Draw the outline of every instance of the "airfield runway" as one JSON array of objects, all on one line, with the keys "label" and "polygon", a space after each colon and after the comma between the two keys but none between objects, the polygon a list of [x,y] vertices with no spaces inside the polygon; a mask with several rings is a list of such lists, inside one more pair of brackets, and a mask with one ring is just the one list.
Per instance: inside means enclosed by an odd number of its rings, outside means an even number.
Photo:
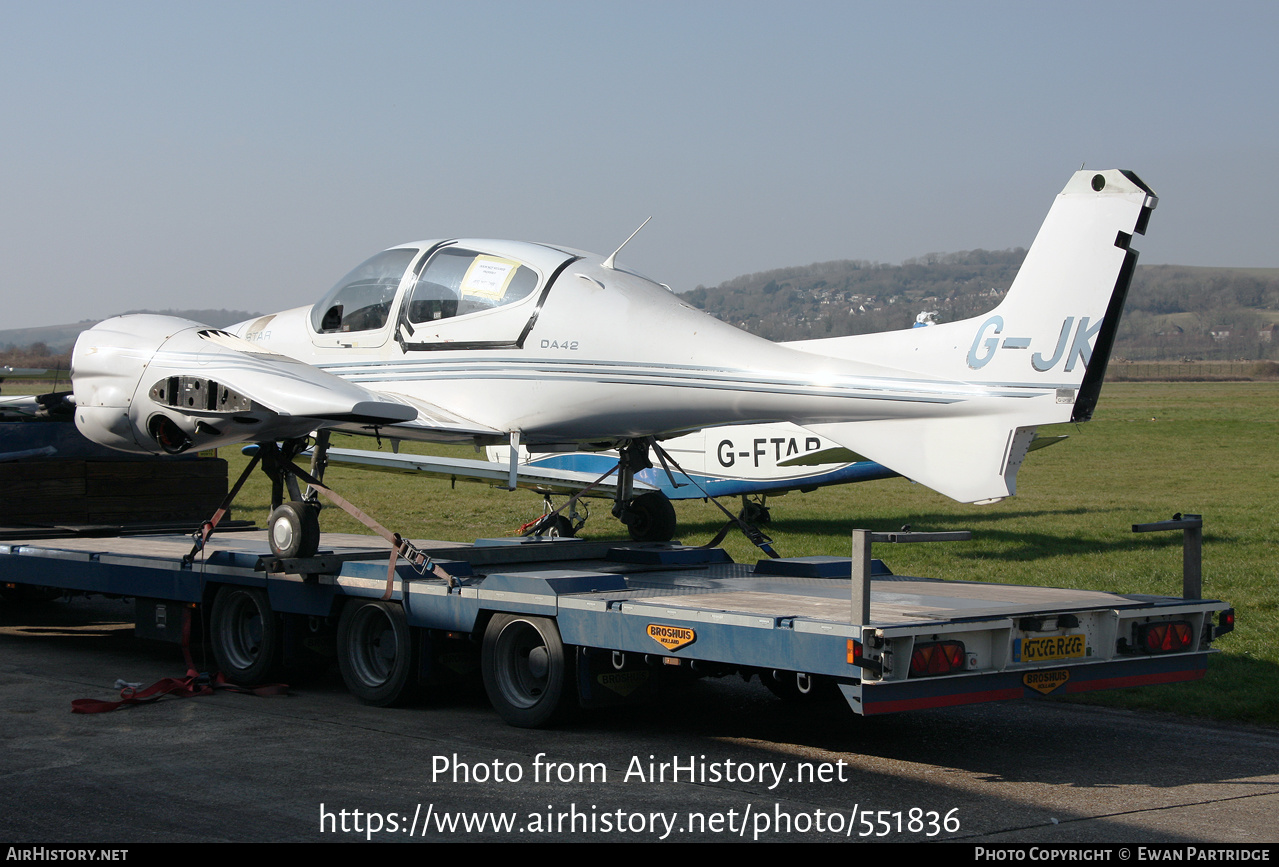
[{"label": "airfield runway", "polygon": [[962,841],[987,846],[1091,842],[1162,847],[1275,843],[1279,833],[1279,731],[1206,723],[1170,714],[1142,714],[1043,701],[859,719],[838,706],[800,709],[778,701],[757,684],[731,679],[702,682],[651,707],[587,715],[557,731],[510,729],[490,710],[480,689],[402,710],[365,707],[347,694],[335,672],[296,686],[291,696],[269,698],[223,693],[94,715],[71,714],[73,698],[113,698],[116,678],[146,683],[184,673],[180,650],[131,637],[132,606],[122,601],[82,601],[0,609],[0,776],[0,840],[7,845],[124,845],[149,842],[550,841]]}]

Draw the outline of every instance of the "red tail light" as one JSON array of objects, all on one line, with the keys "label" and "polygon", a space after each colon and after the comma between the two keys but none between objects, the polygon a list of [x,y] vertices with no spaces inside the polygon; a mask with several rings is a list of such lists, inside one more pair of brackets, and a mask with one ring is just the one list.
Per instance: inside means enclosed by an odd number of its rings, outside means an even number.
[{"label": "red tail light", "polygon": [[942,675],[964,670],[966,661],[966,651],[961,641],[943,641],[916,645],[912,654],[910,670],[911,676],[920,677]]},{"label": "red tail light", "polygon": [[1193,646],[1194,634],[1190,623],[1186,621],[1165,622],[1145,624],[1137,627],[1137,644],[1144,651],[1150,653],[1165,653],[1185,650]]},{"label": "red tail light", "polygon": [[1214,637],[1219,637],[1234,630],[1235,622],[1235,612],[1233,608],[1229,608],[1220,612],[1217,626],[1214,632]]}]

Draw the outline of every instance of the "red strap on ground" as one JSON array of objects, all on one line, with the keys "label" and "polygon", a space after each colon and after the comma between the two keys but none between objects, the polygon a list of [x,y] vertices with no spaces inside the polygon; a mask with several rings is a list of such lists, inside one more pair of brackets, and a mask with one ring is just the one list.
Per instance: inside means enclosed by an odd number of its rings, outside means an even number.
[{"label": "red strap on ground", "polygon": [[122,688],[119,701],[108,701],[93,699],[72,700],[72,712],[85,714],[110,712],[129,705],[153,703],[167,695],[182,698],[211,695],[218,689],[261,696],[286,695],[289,687],[285,684],[271,684],[253,688],[242,687],[228,682],[220,673],[212,676],[189,670],[183,678],[165,678],[144,689],[138,690],[132,687]]},{"label": "red strap on ground", "polygon": [[261,696],[286,695],[289,687],[285,684],[271,684],[253,688],[242,687],[231,683],[220,673],[212,676],[197,672],[190,651],[191,612],[189,608],[183,608],[183,638],[182,645],[188,673],[182,678],[165,678],[140,691],[132,687],[122,688],[119,701],[106,701],[94,699],[80,699],[72,701],[72,712],[85,714],[110,712],[128,705],[153,703],[166,695],[182,698],[214,694],[217,689]]}]

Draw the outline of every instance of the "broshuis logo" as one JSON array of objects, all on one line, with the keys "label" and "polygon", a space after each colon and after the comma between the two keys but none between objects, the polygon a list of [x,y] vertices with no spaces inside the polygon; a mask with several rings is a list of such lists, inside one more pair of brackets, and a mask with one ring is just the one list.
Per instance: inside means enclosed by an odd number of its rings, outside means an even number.
[{"label": "broshuis logo", "polygon": [[649,624],[646,631],[649,636],[669,650],[677,650],[694,642],[696,638],[695,630],[685,627],[680,627],[657,624]]}]

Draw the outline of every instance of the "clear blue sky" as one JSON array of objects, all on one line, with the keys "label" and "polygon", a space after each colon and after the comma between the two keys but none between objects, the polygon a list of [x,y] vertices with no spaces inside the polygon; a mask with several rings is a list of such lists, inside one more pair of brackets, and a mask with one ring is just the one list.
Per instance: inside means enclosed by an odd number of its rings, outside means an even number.
[{"label": "clear blue sky", "polygon": [[649,214],[655,219],[624,252],[622,262],[682,290],[755,271],[844,257],[893,262],[930,252],[1029,245],[1055,193],[1081,164],[1136,170],[1162,197],[1141,249],[1143,263],[1279,267],[1274,210],[1279,199],[1278,3],[1013,3],[417,2],[0,2],[0,272],[6,329],[97,318],[135,307],[229,307],[267,311],[311,303],[349,268],[378,249],[408,240],[465,235],[543,240],[608,253]]}]

